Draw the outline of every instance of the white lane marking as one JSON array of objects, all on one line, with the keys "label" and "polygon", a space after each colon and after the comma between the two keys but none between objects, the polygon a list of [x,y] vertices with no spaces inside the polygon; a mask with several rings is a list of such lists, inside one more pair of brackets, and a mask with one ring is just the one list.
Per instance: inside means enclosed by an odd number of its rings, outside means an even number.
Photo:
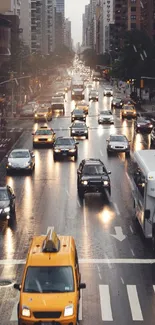
[{"label": "white lane marking", "polygon": [[82,319],[82,289],[80,292],[80,298],[79,311],[79,321],[83,320]]},{"label": "white lane marking", "polygon": [[65,189],[67,196],[70,197],[69,191],[66,189]]},{"label": "white lane marking", "polygon": [[120,212],[116,203],[114,202],[113,204],[117,215],[119,216],[120,214]]},{"label": "white lane marking", "polygon": [[113,268],[112,267],[110,263],[109,259],[106,253],[105,252],[105,256],[108,262],[107,265],[108,263],[109,268]]},{"label": "white lane marking", "polygon": [[109,289],[109,285],[99,285],[100,302],[101,306],[101,311],[102,321],[113,321],[112,311],[111,306],[111,302]]},{"label": "white lane marking", "polygon": [[134,233],[134,232],[132,228],[132,226],[129,227],[132,234]]},{"label": "white lane marking", "polygon": [[78,199],[77,198],[77,203],[80,208],[81,206],[81,205]]},{"label": "white lane marking", "polygon": [[131,179],[126,171],[126,175],[130,185],[131,188],[134,192],[134,186]]},{"label": "white lane marking", "polygon": [[[145,265],[150,264],[155,264],[155,259],[145,259],[127,258],[123,259],[119,258],[113,259],[106,258],[104,259],[79,259],[79,263],[82,264],[91,264],[89,265],[96,264],[108,264],[110,268],[111,266],[111,264],[141,264]],[[0,265],[21,265],[25,264],[26,260],[24,259],[19,260],[13,259],[9,259],[7,260],[0,260]]]},{"label": "white lane marking", "polygon": [[127,289],[128,297],[130,305],[132,317],[133,321],[143,321],[143,317],[139,301],[136,285],[127,285]]},{"label": "white lane marking", "polygon": [[123,285],[124,283],[124,281],[122,277],[121,276],[121,281]]},{"label": "white lane marking", "polygon": [[134,249],[130,249],[133,256],[135,256],[135,254],[133,250]]},{"label": "white lane marking", "polygon": [[100,154],[103,158],[103,153],[101,149],[100,152]]},{"label": "white lane marking", "polygon": [[10,321],[17,321],[18,320],[17,317],[17,307],[19,300],[20,293],[19,295],[19,292],[14,300],[15,302],[13,307],[11,316]]},{"label": "white lane marking", "polygon": [[101,277],[100,268],[98,264],[97,266],[98,272],[100,280],[102,280],[102,275]]}]

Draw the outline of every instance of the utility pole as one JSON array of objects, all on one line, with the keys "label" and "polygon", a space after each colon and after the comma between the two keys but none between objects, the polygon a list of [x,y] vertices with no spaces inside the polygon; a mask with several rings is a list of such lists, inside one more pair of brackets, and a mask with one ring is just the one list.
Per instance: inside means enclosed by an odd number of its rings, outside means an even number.
[{"label": "utility pole", "polygon": [[12,82],[12,87],[11,102],[11,114],[13,118],[13,114],[14,102],[14,75],[12,71],[11,73],[11,78],[10,79],[12,80],[11,84]]}]

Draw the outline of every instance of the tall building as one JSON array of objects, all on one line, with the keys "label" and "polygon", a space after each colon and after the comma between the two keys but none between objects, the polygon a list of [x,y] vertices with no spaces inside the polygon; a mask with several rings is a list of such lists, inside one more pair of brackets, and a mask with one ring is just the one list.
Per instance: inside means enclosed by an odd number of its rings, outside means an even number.
[{"label": "tall building", "polygon": [[65,17],[64,19],[65,15],[64,0],[55,0],[55,48],[58,49],[63,45],[64,45],[64,29],[65,21],[64,23]]},{"label": "tall building", "polygon": [[9,20],[7,20],[5,16],[1,14],[0,15],[0,68],[2,64],[9,59],[10,59],[11,51],[10,53],[11,47],[11,24]]},{"label": "tall building", "polygon": [[128,0],[128,24],[127,29],[130,30],[139,29],[140,31],[141,27],[141,5],[142,5],[140,1],[137,0],[133,2],[134,1]]},{"label": "tall building", "polygon": [[114,15],[115,27],[114,29],[112,49],[118,48],[118,51],[124,44],[124,34],[127,30],[128,26],[128,0],[115,0],[114,5]]},{"label": "tall building", "polygon": [[155,1],[153,0],[143,0],[141,4],[141,29],[146,32],[149,37],[155,42]]},{"label": "tall building", "polygon": [[22,35],[24,43],[29,46],[29,47],[31,51],[31,0],[21,0],[20,15],[20,27],[23,31]]},{"label": "tall building", "polygon": [[21,1],[19,0],[1,0],[0,3],[0,13],[5,14],[12,15],[16,15],[20,17],[20,9]]},{"label": "tall building", "polygon": [[54,51],[55,49],[55,1],[53,0],[47,0],[47,29],[48,45],[48,53],[50,53]]},{"label": "tall building", "polygon": [[71,30],[71,21],[69,19],[65,19],[65,23],[64,36],[64,43],[66,47],[67,47],[71,50],[72,49],[72,45]]},{"label": "tall building", "polygon": [[83,34],[82,38],[83,40],[83,44],[81,44],[85,47],[86,47],[90,46],[91,42],[90,37],[91,27],[91,23],[90,8],[90,4],[89,4],[85,6],[85,12],[83,16]]}]

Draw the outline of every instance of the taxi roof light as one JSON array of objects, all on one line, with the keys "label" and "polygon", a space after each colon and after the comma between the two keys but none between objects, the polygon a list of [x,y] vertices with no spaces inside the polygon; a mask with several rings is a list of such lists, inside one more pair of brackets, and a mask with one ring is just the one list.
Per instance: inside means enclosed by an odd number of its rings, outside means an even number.
[{"label": "taxi roof light", "polygon": [[47,235],[43,243],[42,250],[45,253],[52,253],[56,252],[55,253],[59,251],[60,247],[60,241],[55,231],[54,232],[54,227],[52,227],[47,234]]}]

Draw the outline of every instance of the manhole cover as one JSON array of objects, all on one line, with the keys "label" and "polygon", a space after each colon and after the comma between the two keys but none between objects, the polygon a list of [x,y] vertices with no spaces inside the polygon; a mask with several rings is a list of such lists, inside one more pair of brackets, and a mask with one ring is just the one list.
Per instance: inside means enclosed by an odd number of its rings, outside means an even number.
[{"label": "manhole cover", "polygon": [[6,287],[14,285],[12,284],[14,283],[10,280],[4,279],[0,279],[0,287]]}]

